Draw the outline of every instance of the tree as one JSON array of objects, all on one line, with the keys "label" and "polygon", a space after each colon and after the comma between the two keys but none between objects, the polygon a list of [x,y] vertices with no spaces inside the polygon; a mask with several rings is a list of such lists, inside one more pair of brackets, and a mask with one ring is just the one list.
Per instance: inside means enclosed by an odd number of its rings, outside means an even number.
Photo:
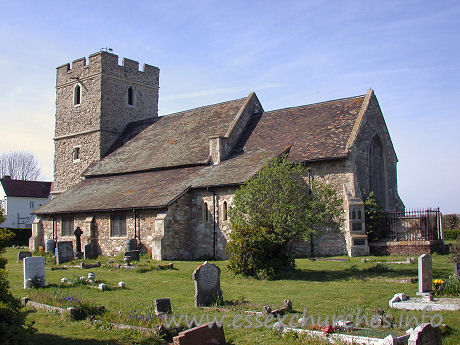
[{"label": "tree", "polygon": [[[7,261],[5,257],[0,256],[0,338],[3,344],[23,344],[27,343],[26,336],[34,333],[35,329],[30,325],[26,325],[26,314],[21,309],[20,301],[13,296],[9,291],[9,283],[7,279],[7,274],[6,265]],[[14,237],[13,233],[5,229],[0,229],[0,254],[4,254],[4,245]],[[0,223],[3,222],[5,218],[2,210],[0,207]]]},{"label": "tree", "polygon": [[24,151],[12,151],[14,152],[4,153],[0,156],[0,177],[7,175],[11,176],[12,179],[23,180],[37,180],[40,176],[41,173],[38,162],[34,155],[30,152]]},{"label": "tree", "polygon": [[364,201],[365,215],[366,232],[370,241],[374,241],[378,240],[381,235],[381,229],[384,227],[388,214],[385,209],[380,202],[376,197],[373,191],[371,191]]},{"label": "tree", "polygon": [[235,192],[233,205],[230,209],[231,232],[230,236],[231,240],[226,247],[231,254],[229,268],[236,273],[261,278],[274,279],[295,268],[294,254],[292,248],[293,241],[300,239],[308,240],[327,226],[337,229],[339,228],[342,201],[331,187],[316,181],[308,185],[305,179],[308,174],[308,169],[297,163],[288,162],[285,155],[272,160],[251,179]]}]

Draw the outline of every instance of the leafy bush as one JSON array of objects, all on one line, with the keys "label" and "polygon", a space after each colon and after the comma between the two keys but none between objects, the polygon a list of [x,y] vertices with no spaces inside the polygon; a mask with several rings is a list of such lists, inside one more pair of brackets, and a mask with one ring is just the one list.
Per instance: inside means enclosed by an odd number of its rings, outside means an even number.
[{"label": "leafy bush", "polygon": [[457,214],[445,214],[447,215],[443,215],[443,228],[446,229],[456,229],[460,228],[460,220]]},{"label": "leafy bush", "polygon": [[27,246],[30,238],[32,234],[32,230],[30,229],[18,228],[8,228],[7,230],[13,233],[15,236],[11,239],[4,243],[5,248],[6,247],[14,245],[21,246]]},{"label": "leafy bush", "polygon": [[445,230],[444,232],[446,241],[447,240],[456,240],[459,236],[460,238],[460,229],[455,229],[457,230]]},{"label": "leafy bush", "polygon": [[375,241],[379,239],[379,230],[381,227],[382,223],[386,218],[388,214],[385,209],[380,202],[376,197],[373,191],[371,191],[364,201],[365,215],[366,232],[368,236],[369,241]]},{"label": "leafy bush", "polygon": [[251,179],[236,191],[232,206],[229,211],[232,230],[230,234],[231,239],[226,248],[231,253],[229,268],[235,273],[259,278],[270,279],[281,277],[295,268],[294,254],[292,248],[293,242],[300,239],[309,241],[313,235],[319,232],[326,226],[332,229],[339,229],[342,201],[332,187],[317,182],[305,183],[309,170],[300,164],[291,163],[286,160],[286,155],[278,158],[273,159]]},{"label": "leafy bush", "polygon": [[[1,257],[0,264],[0,338],[3,344],[24,344],[27,342],[26,337],[32,334],[36,331],[31,324],[26,324],[26,314],[21,309],[20,301],[13,296],[9,291],[9,283],[7,279],[7,271],[5,267],[7,260]],[[4,253],[4,244],[9,241],[14,237],[13,233],[4,229],[0,229],[0,254]],[[0,224],[4,218],[1,208],[0,211]]]},{"label": "leafy bush", "polygon": [[460,264],[460,236],[459,236],[454,244],[453,243],[450,249],[451,260],[452,262]]}]

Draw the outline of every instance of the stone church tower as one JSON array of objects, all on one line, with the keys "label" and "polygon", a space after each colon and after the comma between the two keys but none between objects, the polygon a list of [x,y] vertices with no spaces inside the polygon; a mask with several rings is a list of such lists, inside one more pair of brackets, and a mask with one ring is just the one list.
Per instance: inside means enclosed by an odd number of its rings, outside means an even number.
[{"label": "stone church tower", "polygon": [[118,55],[102,51],[89,56],[89,64],[84,57],[73,61],[71,68],[68,63],[57,68],[56,91],[56,98],[54,174],[54,187],[52,193],[56,195],[70,188],[82,179],[81,175],[91,164],[100,160],[129,122],[158,117],[159,68],[145,64],[139,72],[139,62],[123,58],[122,65],[118,65]]}]

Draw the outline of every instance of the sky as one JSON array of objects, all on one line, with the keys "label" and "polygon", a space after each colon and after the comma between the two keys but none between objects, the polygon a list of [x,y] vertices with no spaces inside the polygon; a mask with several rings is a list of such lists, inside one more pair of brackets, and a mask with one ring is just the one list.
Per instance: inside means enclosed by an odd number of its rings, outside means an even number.
[{"label": "sky", "polygon": [[460,213],[460,120],[458,102],[460,95],[460,2],[454,1],[230,1],[117,1],[18,1],[0,0],[0,153],[18,150],[28,150],[38,157],[44,180],[53,180],[53,145],[55,102],[55,67],[109,47],[121,58],[125,57],[160,67],[160,115],[247,96],[251,91],[255,91],[265,110],[270,110],[365,94],[370,87],[374,90],[385,118],[398,158],[398,179],[399,193],[407,208],[439,207],[443,213]]}]

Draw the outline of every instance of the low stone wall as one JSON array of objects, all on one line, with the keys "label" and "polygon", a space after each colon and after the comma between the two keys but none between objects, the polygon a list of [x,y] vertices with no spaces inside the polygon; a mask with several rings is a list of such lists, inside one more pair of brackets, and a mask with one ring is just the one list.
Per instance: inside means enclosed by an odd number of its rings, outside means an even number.
[{"label": "low stone wall", "polygon": [[369,245],[371,255],[375,255],[379,256],[386,255],[412,255],[412,256],[424,254],[430,254],[436,251],[444,252],[445,248],[445,245],[443,241],[439,240],[433,240],[431,241],[397,241],[375,242],[370,242]]}]

